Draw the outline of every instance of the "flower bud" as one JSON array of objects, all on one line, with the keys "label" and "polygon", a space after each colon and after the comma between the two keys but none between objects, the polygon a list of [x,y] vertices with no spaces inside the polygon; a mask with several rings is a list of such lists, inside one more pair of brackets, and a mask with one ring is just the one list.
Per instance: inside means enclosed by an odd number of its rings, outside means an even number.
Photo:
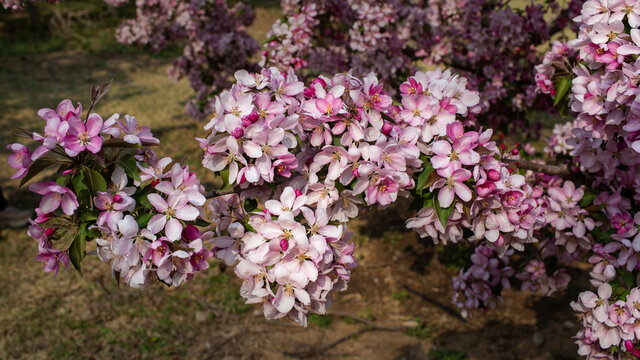
[{"label": "flower bud", "polygon": [[287,240],[285,239],[281,239],[280,242],[280,246],[282,250],[283,251],[287,251],[289,244]]},{"label": "flower bud", "polygon": [[382,128],[382,133],[386,135],[387,136],[389,136],[393,128],[392,124],[388,122],[385,122]]},{"label": "flower bud", "polygon": [[45,234],[47,238],[49,238],[55,233],[56,229],[54,228],[48,228],[45,230]]},{"label": "flower bud", "polygon": [[500,180],[501,176],[499,172],[495,170],[492,169],[488,171],[487,174],[488,179],[493,180],[491,181],[496,181]]},{"label": "flower bud", "polygon": [[182,234],[182,238],[190,242],[191,241],[195,240],[201,237],[201,233],[199,229],[193,225],[192,226],[191,224],[186,226],[183,230]]},{"label": "flower bud", "polygon": [[240,127],[236,127],[231,133],[232,136],[237,139],[241,138],[244,134],[244,130]]}]

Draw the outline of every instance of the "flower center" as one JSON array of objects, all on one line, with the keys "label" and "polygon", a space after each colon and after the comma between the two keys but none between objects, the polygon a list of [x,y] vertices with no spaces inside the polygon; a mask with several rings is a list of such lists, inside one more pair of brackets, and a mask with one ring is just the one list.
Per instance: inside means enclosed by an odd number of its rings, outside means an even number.
[{"label": "flower center", "polygon": [[89,141],[89,137],[87,132],[86,131],[79,134],[79,142],[84,145],[87,145]]}]

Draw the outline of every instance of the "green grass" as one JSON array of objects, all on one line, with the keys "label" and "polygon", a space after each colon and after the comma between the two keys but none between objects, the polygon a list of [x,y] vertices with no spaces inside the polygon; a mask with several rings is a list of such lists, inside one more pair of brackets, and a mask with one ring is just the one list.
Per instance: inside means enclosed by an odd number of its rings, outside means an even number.
[{"label": "green grass", "polygon": [[400,301],[406,300],[409,296],[409,293],[405,290],[399,290],[401,291],[394,292],[390,295],[393,300]]},{"label": "green grass", "polygon": [[418,325],[412,328],[405,330],[404,334],[408,336],[415,337],[419,339],[428,339],[433,338],[433,329],[431,325],[425,323],[422,319],[418,319]]},{"label": "green grass", "polygon": [[429,356],[434,360],[466,360],[468,359],[465,353],[463,352],[452,350],[440,350],[434,349],[429,352]]},{"label": "green grass", "polygon": [[317,326],[323,328],[329,328],[333,322],[333,319],[331,315],[326,315],[310,314],[308,317],[308,323],[314,326]]}]

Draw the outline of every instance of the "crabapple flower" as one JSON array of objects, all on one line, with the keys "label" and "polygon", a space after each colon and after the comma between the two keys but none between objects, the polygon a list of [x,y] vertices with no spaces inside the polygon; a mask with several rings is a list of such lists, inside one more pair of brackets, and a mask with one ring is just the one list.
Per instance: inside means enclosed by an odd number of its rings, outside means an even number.
[{"label": "crabapple flower", "polygon": [[103,121],[99,115],[95,114],[91,114],[87,120],[86,124],[82,122],[79,118],[71,118],[69,121],[69,130],[68,135],[63,138],[62,142],[68,155],[74,156],[85,150],[87,150],[94,154],[100,151],[103,141],[100,135],[102,129]]},{"label": "crabapple flower", "polygon": [[152,193],[147,196],[148,200],[159,214],[154,215],[149,221],[147,227],[153,234],[157,234],[164,229],[168,240],[175,241],[180,239],[183,230],[183,226],[180,221],[194,221],[199,215],[199,211],[193,206],[188,204],[189,198],[187,194],[178,192],[169,194],[166,200],[159,194]]}]

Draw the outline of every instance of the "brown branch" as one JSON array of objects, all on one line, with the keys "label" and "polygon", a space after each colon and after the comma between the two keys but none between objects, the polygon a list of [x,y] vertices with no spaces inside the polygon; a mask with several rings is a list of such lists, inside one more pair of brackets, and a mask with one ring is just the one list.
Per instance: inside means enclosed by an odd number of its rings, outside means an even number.
[{"label": "brown branch", "polygon": [[431,298],[424,294],[404,284],[401,284],[403,288],[404,288],[411,293],[419,297],[444,311],[461,321],[466,321],[456,310],[436,300]]},{"label": "brown branch", "polygon": [[569,177],[574,175],[570,170],[567,165],[560,165],[540,164],[529,160],[521,159],[504,159],[505,162],[514,164],[517,167],[522,169],[535,171],[551,175],[557,175],[563,177]]},{"label": "brown branch", "polygon": [[408,330],[412,327],[405,326],[398,326],[394,327],[380,326],[375,325],[373,322],[347,314],[333,314],[340,316],[349,317],[357,321],[367,324],[367,326],[362,327],[356,331],[346,335],[334,341],[316,348],[312,348],[308,350],[292,352],[285,351],[281,354],[294,358],[301,358],[301,359],[314,357],[322,354],[334,347],[350,339],[370,331],[389,331],[391,332]]},{"label": "brown branch", "polygon": [[226,195],[231,194],[237,192],[232,190],[221,192],[219,192],[215,190],[214,190],[204,194],[204,195],[206,199],[210,199]]}]

